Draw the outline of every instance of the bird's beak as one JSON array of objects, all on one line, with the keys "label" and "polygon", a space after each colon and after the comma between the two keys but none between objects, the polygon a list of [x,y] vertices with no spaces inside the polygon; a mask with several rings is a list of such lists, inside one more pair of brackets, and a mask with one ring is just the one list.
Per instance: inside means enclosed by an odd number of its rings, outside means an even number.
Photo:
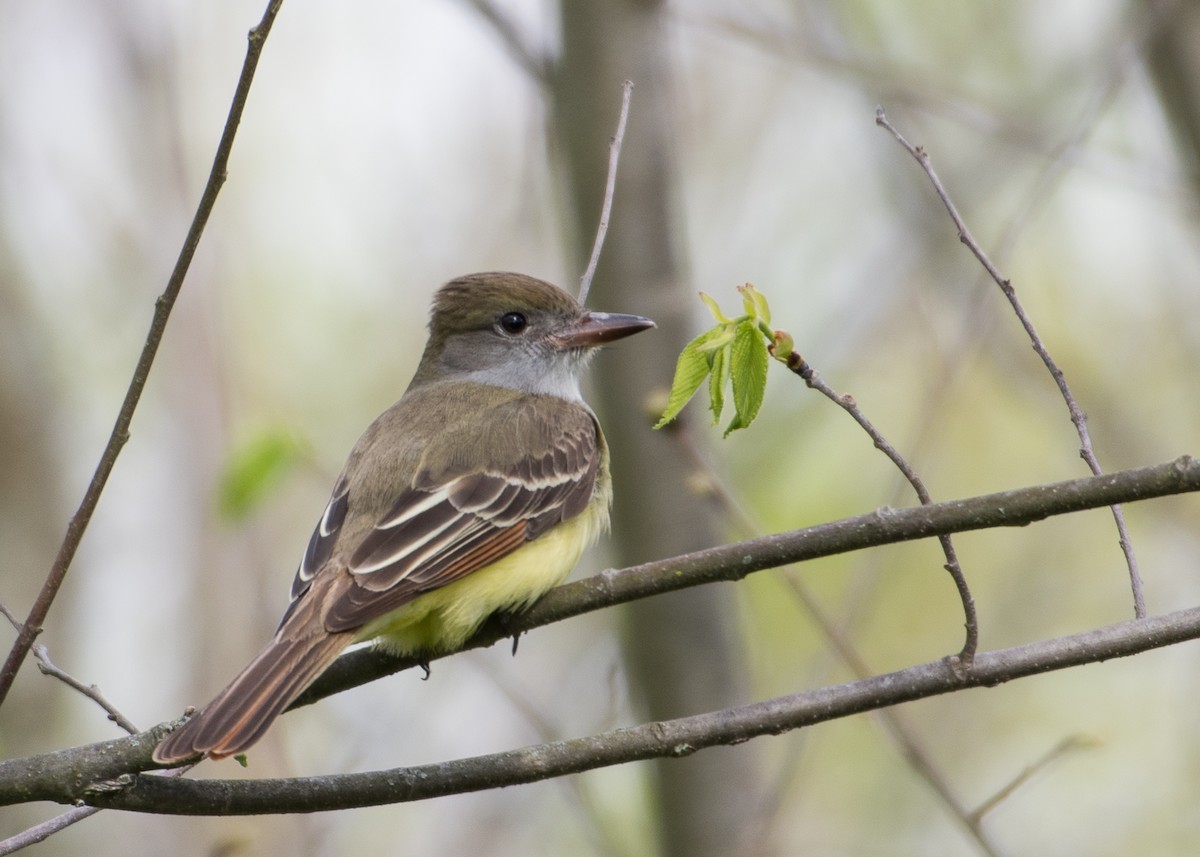
[{"label": "bird's beak", "polygon": [[578,321],[553,335],[553,341],[561,348],[580,348],[593,347],[617,340],[656,326],[652,320],[638,315],[586,311]]}]

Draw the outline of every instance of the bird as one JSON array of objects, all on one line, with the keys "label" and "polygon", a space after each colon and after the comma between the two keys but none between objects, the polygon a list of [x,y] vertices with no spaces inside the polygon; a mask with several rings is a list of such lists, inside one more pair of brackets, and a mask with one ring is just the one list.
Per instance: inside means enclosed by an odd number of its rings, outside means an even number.
[{"label": "bird", "polygon": [[434,295],[427,341],[413,378],[402,397],[368,427],[351,451],[302,556],[283,617],[267,645],[213,700],[161,740],[152,753],[157,764],[171,765],[202,757],[218,759],[242,753],[263,736],[273,722],[350,644],[368,641],[397,654],[427,655],[457,650],[493,612],[524,610],[568,576],[585,549],[607,528],[612,492],[606,443],[595,414],[581,397],[582,372],[598,347],[656,326],[648,317],[586,310],[571,294],[545,281],[518,273],[490,272],[462,276],[443,285]]}]

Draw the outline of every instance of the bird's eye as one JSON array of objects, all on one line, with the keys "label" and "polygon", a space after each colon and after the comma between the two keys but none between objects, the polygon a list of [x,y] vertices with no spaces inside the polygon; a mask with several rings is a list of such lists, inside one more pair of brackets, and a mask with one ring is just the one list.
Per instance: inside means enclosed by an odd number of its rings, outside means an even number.
[{"label": "bird's eye", "polygon": [[503,331],[509,334],[519,334],[527,327],[528,323],[526,316],[518,312],[508,312],[499,317],[499,325]]}]

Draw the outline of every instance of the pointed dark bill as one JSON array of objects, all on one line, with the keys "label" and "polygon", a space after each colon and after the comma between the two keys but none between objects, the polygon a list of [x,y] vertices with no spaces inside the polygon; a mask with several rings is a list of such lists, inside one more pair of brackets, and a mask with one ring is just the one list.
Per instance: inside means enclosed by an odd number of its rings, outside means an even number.
[{"label": "pointed dark bill", "polygon": [[617,340],[656,326],[652,320],[638,315],[587,311],[578,322],[557,333],[553,338],[556,345],[565,348],[580,348],[593,347]]}]

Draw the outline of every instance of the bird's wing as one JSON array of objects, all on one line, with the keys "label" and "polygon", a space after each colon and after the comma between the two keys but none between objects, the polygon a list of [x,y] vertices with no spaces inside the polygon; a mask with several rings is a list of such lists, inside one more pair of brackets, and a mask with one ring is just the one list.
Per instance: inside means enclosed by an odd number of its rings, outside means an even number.
[{"label": "bird's wing", "polygon": [[[432,590],[445,586],[507,555],[556,524],[582,513],[592,499],[600,460],[598,429],[591,413],[579,405],[563,402],[549,424],[520,402],[484,421],[492,433],[487,448],[503,451],[487,468],[473,467],[470,461],[441,455],[433,448],[424,458],[443,464],[420,468],[412,482],[355,545],[343,545],[339,552],[350,578],[323,612],[326,629],[331,632],[354,630]],[[293,585],[293,600],[301,596],[328,565],[354,500],[353,480],[342,476],[312,536]],[[452,431],[435,443],[449,444],[451,449],[469,449],[472,442]]]}]

